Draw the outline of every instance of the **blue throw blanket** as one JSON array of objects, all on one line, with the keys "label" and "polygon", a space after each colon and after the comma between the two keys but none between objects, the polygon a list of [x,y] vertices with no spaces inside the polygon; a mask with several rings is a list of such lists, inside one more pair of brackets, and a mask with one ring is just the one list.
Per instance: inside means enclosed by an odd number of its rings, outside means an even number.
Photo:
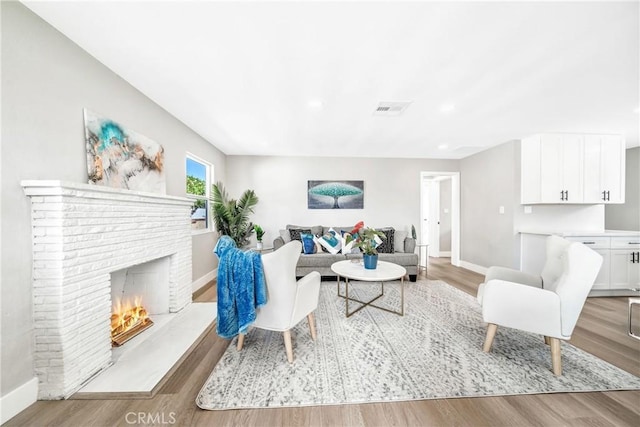
[{"label": "blue throw blanket", "polygon": [[240,333],[246,334],[248,327],[256,320],[256,309],[267,303],[267,293],[260,253],[250,251],[243,251],[237,248],[235,242],[228,236],[221,236],[216,245],[213,252],[218,256],[219,260],[217,283],[218,308],[217,321],[217,333],[222,337],[228,339],[232,338]]}]

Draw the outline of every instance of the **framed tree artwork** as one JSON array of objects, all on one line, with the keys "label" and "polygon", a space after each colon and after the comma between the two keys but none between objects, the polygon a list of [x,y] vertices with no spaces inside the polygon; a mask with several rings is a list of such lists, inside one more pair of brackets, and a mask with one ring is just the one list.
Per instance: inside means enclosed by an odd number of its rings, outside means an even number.
[{"label": "framed tree artwork", "polygon": [[308,209],[363,209],[364,189],[364,181],[359,180],[323,181],[310,181],[308,183],[308,190],[307,194],[308,202]]}]

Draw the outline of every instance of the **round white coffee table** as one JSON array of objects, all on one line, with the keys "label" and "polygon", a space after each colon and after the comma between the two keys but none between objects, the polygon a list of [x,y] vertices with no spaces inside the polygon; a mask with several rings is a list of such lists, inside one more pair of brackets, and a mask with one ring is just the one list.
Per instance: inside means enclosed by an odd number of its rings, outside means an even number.
[{"label": "round white coffee table", "polygon": [[[338,296],[344,298],[346,303],[346,317],[349,317],[368,305],[369,306],[403,316],[404,312],[404,278],[407,273],[405,268],[396,264],[382,261],[378,261],[376,269],[365,269],[362,263],[349,260],[334,262],[331,266],[331,270],[337,274],[337,290]],[[379,282],[381,286],[381,293],[368,302],[349,297],[349,280],[355,280],[369,282]],[[376,300],[384,295],[384,282],[401,279],[400,288],[401,299],[400,306],[400,310],[396,311],[383,307],[372,304]],[[357,302],[363,305],[349,313],[349,301]],[[345,278],[345,295],[340,294],[341,278]]]}]

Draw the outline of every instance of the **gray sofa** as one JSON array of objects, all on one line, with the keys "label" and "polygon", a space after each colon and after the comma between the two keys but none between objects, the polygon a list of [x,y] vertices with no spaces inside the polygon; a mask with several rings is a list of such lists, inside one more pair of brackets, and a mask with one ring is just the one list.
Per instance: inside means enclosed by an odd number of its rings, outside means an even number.
[{"label": "gray sofa", "polygon": [[[393,237],[393,253],[379,253],[379,260],[390,262],[403,266],[406,270],[410,280],[414,283],[417,279],[418,267],[418,256],[415,252],[416,241],[408,235],[406,231],[394,230],[391,226],[381,229]],[[354,253],[342,254],[344,253],[333,254],[326,252],[318,252],[311,254],[301,254],[300,258],[297,264],[296,273],[297,277],[302,277],[312,271],[318,271],[322,277],[329,277],[334,278],[337,276],[331,270],[331,265],[335,262],[355,258],[361,258],[362,254]],[[285,229],[279,231],[280,236],[273,240],[274,251],[276,250],[291,240],[291,229],[310,231],[313,235],[317,236],[326,234],[331,227],[337,232],[343,231],[349,232],[354,226],[340,227],[287,225]],[[391,233],[387,232],[390,229],[394,231]]]}]

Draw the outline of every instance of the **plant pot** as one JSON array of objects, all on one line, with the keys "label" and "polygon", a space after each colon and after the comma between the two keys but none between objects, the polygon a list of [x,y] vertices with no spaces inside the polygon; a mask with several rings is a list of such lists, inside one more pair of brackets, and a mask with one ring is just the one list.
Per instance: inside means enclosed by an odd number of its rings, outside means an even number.
[{"label": "plant pot", "polygon": [[262,250],[263,248],[263,242],[259,241],[258,241],[256,245],[257,250]]},{"label": "plant pot", "polygon": [[363,254],[364,266],[365,269],[376,269],[377,265],[378,258],[378,254],[374,255]]}]

